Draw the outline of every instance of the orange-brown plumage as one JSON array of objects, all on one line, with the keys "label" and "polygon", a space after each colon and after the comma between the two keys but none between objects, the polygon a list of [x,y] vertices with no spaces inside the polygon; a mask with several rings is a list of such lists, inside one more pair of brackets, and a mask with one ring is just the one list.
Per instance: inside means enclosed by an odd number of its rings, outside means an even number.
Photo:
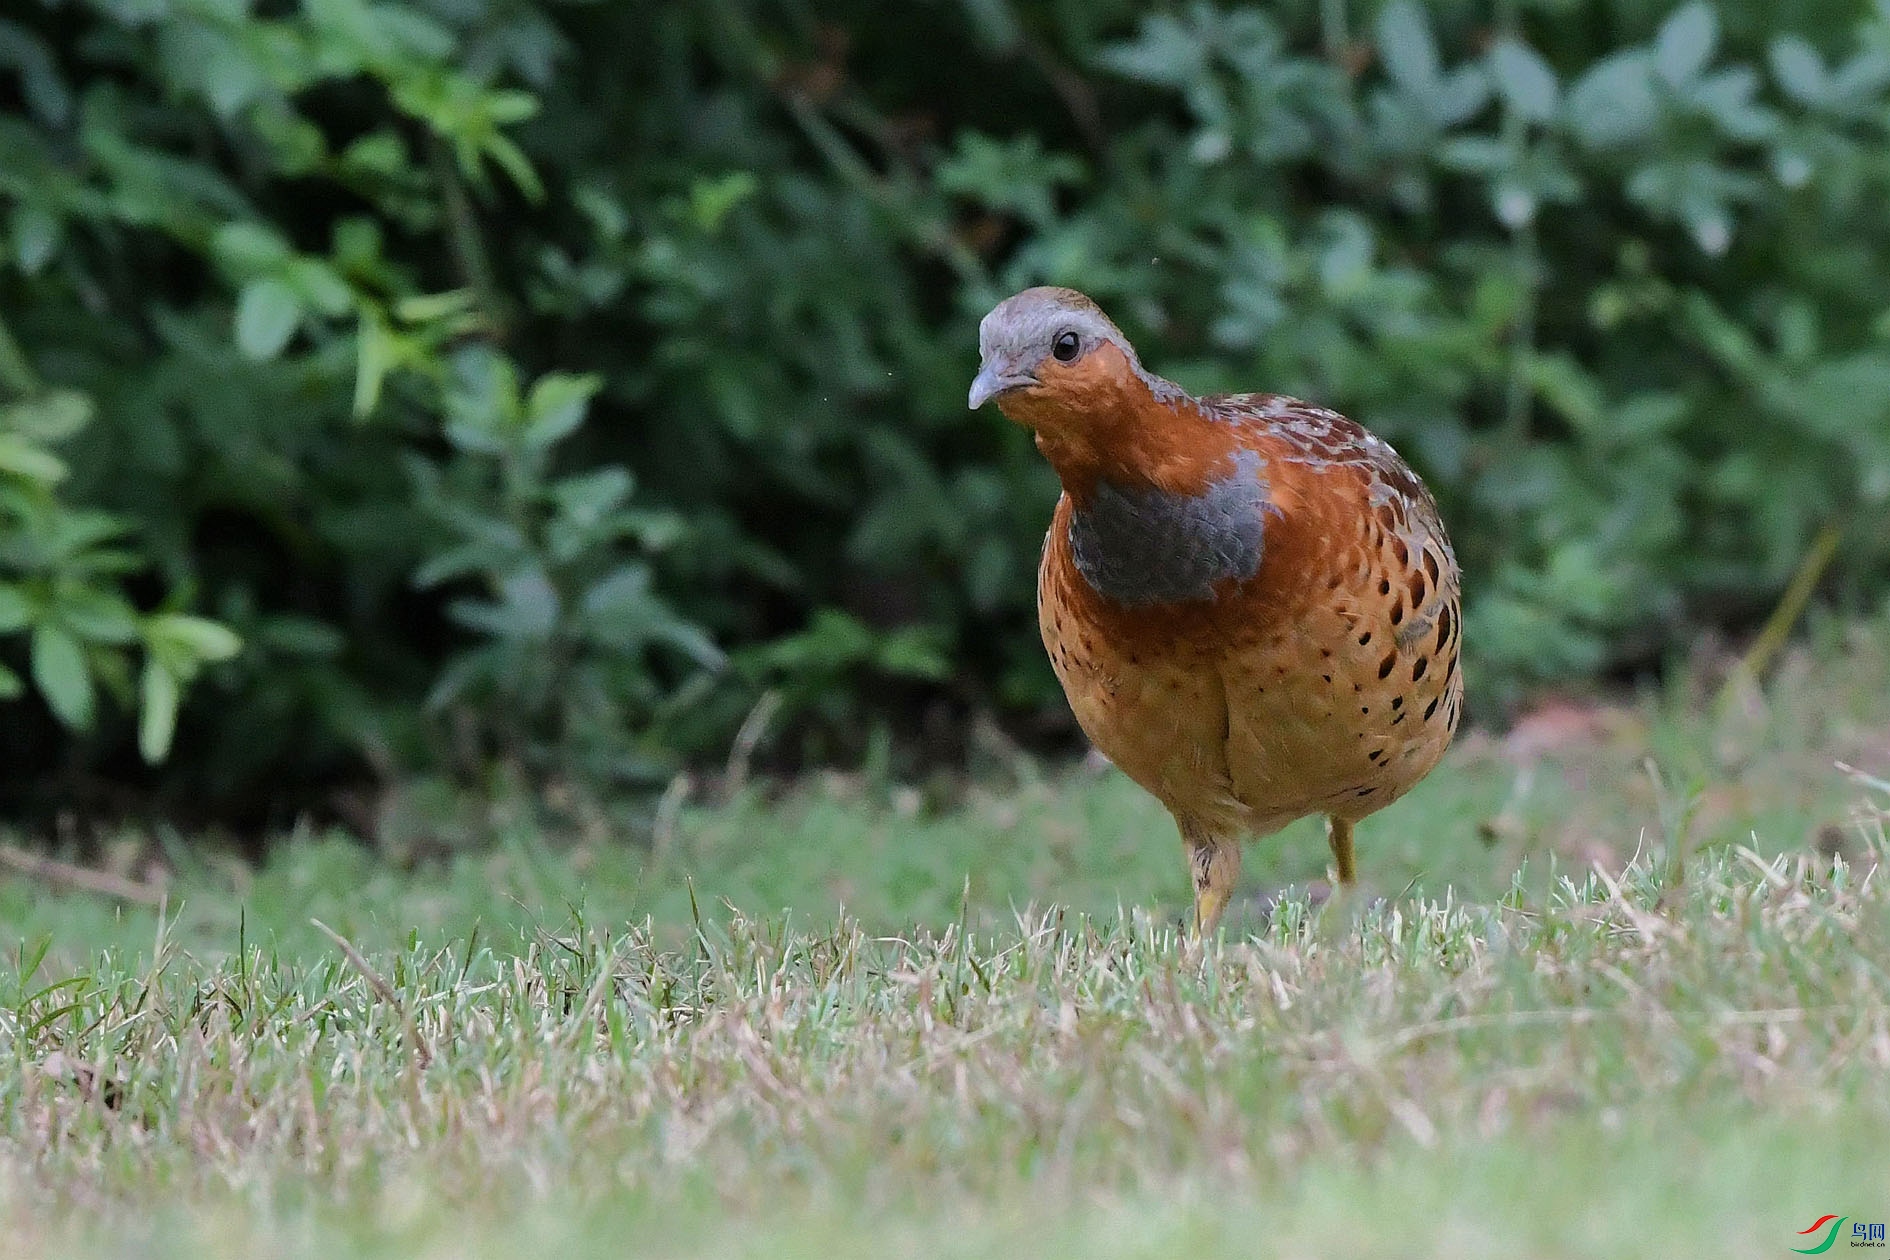
[{"label": "orange-brown plumage", "polygon": [[1079,723],[1097,747],[1174,814],[1190,853],[1201,929],[1211,930],[1232,891],[1243,835],[1264,835],[1305,814],[1326,814],[1341,880],[1353,879],[1351,825],[1397,799],[1435,766],[1455,730],[1461,706],[1459,576],[1432,496],[1389,446],[1334,412],[1271,394],[1194,397],[1143,370],[1130,345],[1090,300],[1069,290],[1037,289],[1000,303],[980,329],[984,363],[971,403],[994,396],[1007,416],[1031,427],[1063,485],[1040,567],[1038,601],[1043,641]]}]

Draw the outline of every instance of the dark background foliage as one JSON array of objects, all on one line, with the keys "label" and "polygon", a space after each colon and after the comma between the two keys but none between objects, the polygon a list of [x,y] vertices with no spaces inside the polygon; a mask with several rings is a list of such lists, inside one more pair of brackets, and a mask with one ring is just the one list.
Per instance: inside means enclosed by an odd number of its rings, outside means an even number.
[{"label": "dark background foliage", "polygon": [[0,21],[0,809],[147,807],[274,823],[347,783],[513,766],[534,779],[633,789],[723,749],[766,695],[783,760],[952,759],[984,713],[1027,739],[1068,736],[1030,614],[1035,560],[1055,486],[1021,430],[963,409],[981,313],[1027,283],[1073,283],[1102,301],[1158,370],[1197,390],[1274,388],[1342,407],[1398,444],[1438,491],[1466,567],[1473,698],[1491,716],[1529,685],[1647,667],[1701,628],[1761,619],[1822,530],[1839,532],[1828,596],[1871,600],[1890,576],[1890,12],[1883,3],[1315,0],[1260,6],[938,0],[910,4],[525,0],[20,0]]}]

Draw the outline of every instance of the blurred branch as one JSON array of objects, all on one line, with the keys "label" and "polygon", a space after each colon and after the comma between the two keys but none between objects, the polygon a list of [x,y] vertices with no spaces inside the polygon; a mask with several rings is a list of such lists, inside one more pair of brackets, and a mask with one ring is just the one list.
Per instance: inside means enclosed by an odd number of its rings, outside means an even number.
[{"label": "blurred branch", "polygon": [[1767,672],[1773,660],[1783,648],[1793,627],[1801,616],[1822,575],[1836,554],[1841,535],[1838,526],[1827,524],[1815,538],[1776,607],[1751,647],[1737,665],[1721,692],[1721,703],[1725,701],[1730,690],[1742,677],[1756,684]]},{"label": "blurred branch", "polygon": [[438,137],[431,134],[428,138],[428,163],[443,197],[450,249],[459,273],[462,286],[473,291],[488,330],[501,337],[506,325],[488,254],[466,186]]},{"label": "blurred branch", "polygon": [[139,882],[109,873],[75,865],[10,847],[0,847],[0,866],[32,879],[154,907],[162,905],[165,890],[161,883]]},{"label": "blurred branch", "polygon": [[[791,96],[785,104],[806,136],[836,173],[882,208],[907,210],[886,180],[875,173],[830,122],[807,100]],[[941,257],[963,279],[976,279],[982,275],[982,266],[974,252],[954,237],[947,227],[934,217],[926,216],[918,235],[922,243]]]},{"label": "blurred branch", "polygon": [[1086,79],[1058,59],[1037,40],[1027,39],[1022,43],[1026,55],[1044,76],[1061,100],[1088,146],[1097,157],[1106,154],[1107,134],[1094,92]]}]

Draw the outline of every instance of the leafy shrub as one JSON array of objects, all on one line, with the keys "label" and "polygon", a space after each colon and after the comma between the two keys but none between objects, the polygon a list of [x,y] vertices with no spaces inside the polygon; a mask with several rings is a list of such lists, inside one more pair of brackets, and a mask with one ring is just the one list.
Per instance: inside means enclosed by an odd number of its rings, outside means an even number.
[{"label": "leafy shrub", "polygon": [[[10,342],[0,341],[0,370],[19,397],[0,409],[0,608],[0,634],[19,635],[28,642],[31,680],[54,716],[69,729],[82,732],[93,726],[100,685],[127,703],[134,694],[131,649],[140,649],[143,664],[134,688],[141,714],[137,744],[146,761],[157,762],[169,753],[183,690],[204,665],[232,658],[241,644],[226,627],[167,608],[142,614],[126,598],[117,579],[142,567],[136,553],[125,546],[126,523],[110,514],[69,504],[57,493],[69,470],[53,449],[85,428],[93,418],[90,400],[72,391],[43,388]],[[0,701],[18,700],[26,691],[23,679],[0,663]]]},{"label": "leafy shrub", "polygon": [[[1890,220],[1890,11],[1850,3],[1666,5],[1610,0],[1164,7],[987,0],[913,5],[596,5],[567,0],[301,0],[29,0],[0,21],[0,320],[8,407],[0,428],[0,592],[64,583],[62,612],[0,593],[0,685],[21,693],[0,736],[16,789],[124,771],[141,661],[146,753],[162,752],[168,709],[202,665],[245,645],[194,687],[161,791],[253,815],[369,762],[392,773],[500,753],[610,781],[640,780],[724,741],[765,689],[785,697],[814,755],[846,755],[876,719],[923,726],[936,706],[1057,712],[1028,608],[1053,481],[1021,430],[962,408],[980,314],[1009,290],[1043,280],[1079,285],[1109,306],[1153,365],[1195,389],[1278,388],[1344,407],[1400,445],[1439,491],[1468,571],[1470,676],[1486,705],[1527,683],[1648,661],[1700,625],[1761,616],[1823,526],[1845,530],[1832,589],[1866,596],[1890,575]],[[88,725],[95,687],[124,699]]]},{"label": "leafy shrub", "polygon": [[658,688],[645,659],[657,649],[712,672],[724,661],[715,645],[653,590],[653,571],[643,556],[677,538],[685,527],[676,513],[631,508],[633,478],[621,466],[607,465],[556,478],[549,475],[549,457],[582,423],[599,379],[551,372],[523,392],[510,361],[480,346],[456,353],[453,380],[444,398],[446,437],[455,454],[445,465],[414,454],[409,461],[421,509],[443,534],[444,546],[424,560],[413,580],[426,590],[469,578],[483,584],[482,598],[463,597],[447,604],[447,615],[477,639],[447,659],[428,697],[428,709],[462,708],[469,721],[489,728],[491,752],[519,750],[542,757],[549,749],[579,759],[569,770],[593,782],[648,780],[661,763],[634,756],[636,735],[661,717],[661,708],[695,689],[669,694]]}]

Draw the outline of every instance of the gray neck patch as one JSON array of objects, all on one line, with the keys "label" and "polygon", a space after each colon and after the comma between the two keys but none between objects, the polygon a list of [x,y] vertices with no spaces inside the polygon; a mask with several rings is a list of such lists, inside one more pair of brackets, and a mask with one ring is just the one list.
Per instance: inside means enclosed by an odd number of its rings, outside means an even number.
[{"label": "gray neck patch", "polygon": [[1068,536],[1075,565],[1088,584],[1103,597],[1129,607],[1211,599],[1215,584],[1228,578],[1251,579],[1263,559],[1265,514],[1271,507],[1258,453],[1249,451],[1238,454],[1233,471],[1197,495],[1173,494],[1154,489],[1125,489],[1105,481],[1098,483],[1088,503],[1072,514]]}]

